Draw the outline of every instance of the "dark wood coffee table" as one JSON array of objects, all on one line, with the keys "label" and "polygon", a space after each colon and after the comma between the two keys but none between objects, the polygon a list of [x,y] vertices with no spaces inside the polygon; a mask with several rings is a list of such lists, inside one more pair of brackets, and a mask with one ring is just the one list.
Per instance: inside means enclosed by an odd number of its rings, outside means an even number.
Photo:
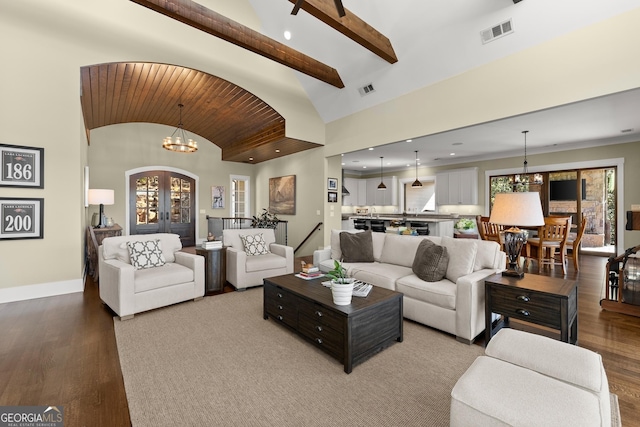
[{"label": "dark wood coffee table", "polygon": [[[491,338],[501,327],[509,325],[509,319],[513,318],[560,331],[560,340],[577,345],[578,336],[577,323],[577,281],[532,274],[527,274],[522,278],[504,276],[498,274],[486,278],[485,283],[485,315],[486,319],[485,346]],[[492,321],[492,313],[501,314],[503,318],[494,325]]]},{"label": "dark wood coffee table", "polygon": [[367,297],[363,298],[353,296],[351,305],[339,306],[333,304],[331,290],[320,283],[328,279],[303,280],[292,274],[264,279],[264,319],[271,318],[283,326],[291,330],[344,364],[344,371],[350,374],[354,366],[396,342],[403,342],[403,294],[375,286]]}]

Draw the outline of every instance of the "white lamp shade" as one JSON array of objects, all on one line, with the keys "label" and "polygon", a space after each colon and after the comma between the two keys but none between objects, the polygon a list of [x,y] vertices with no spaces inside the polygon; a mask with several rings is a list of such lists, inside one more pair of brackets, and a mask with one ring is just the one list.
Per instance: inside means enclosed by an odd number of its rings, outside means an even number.
[{"label": "white lamp shade", "polygon": [[88,200],[89,205],[101,205],[99,204],[108,205],[114,205],[114,190],[108,189],[89,189]]},{"label": "white lamp shade", "polygon": [[536,227],[544,225],[544,216],[542,210],[539,193],[535,192],[515,192],[511,193],[500,193],[496,195],[489,221],[498,225],[528,227]]}]

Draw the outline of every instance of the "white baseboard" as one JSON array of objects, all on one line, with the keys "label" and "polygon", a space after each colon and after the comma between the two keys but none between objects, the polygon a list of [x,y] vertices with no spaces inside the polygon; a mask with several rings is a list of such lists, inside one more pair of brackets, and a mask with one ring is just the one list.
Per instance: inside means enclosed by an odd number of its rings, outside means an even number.
[{"label": "white baseboard", "polygon": [[20,286],[0,289],[0,303],[6,303],[33,299],[60,295],[84,291],[84,282],[81,278],[71,280],[39,284]]}]

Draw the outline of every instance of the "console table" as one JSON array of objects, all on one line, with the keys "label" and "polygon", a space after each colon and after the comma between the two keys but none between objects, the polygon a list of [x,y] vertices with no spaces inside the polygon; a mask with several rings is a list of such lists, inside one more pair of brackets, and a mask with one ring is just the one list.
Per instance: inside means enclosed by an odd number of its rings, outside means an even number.
[{"label": "console table", "polygon": [[[560,330],[560,340],[573,344],[577,344],[578,335],[577,326],[577,281],[556,278],[527,273],[523,278],[510,277],[498,274],[486,278],[485,283],[485,319],[486,323],[485,338],[485,346],[491,338],[501,327],[509,325],[509,317],[549,328]],[[501,314],[503,319],[494,325],[492,321],[492,313]]]},{"label": "console table", "polygon": [[213,295],[223,291],[226,281],[226,247],[222,247],[212,249],[196,248],[196,254],[204,257],[205,261],[205,295]]},{"label": "console table", "polygon": [[105,237],[122,236],[122,229],[119,225],[115,224],[111,227],[95,228],[89,226],[87,227],[86,238],[86,251],[88,263],[88,274],[93,278],[96,283],[99,279],[98,262],[98,248]]}]

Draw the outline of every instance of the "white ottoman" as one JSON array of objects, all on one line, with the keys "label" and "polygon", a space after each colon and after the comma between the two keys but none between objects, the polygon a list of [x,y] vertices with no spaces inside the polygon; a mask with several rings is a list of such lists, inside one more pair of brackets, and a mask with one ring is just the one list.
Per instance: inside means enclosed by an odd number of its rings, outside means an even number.
[{"label": "white ottoman", "polygon": [[545,337],[511,329],[503,329],[494,336],[485,350],[485,356],[479,356],[458,381],[452,390],[450,426],[563,426],[599,426],[609,427],[611,423],[611,413],[608,383],[600,355],[591,351]]}]

